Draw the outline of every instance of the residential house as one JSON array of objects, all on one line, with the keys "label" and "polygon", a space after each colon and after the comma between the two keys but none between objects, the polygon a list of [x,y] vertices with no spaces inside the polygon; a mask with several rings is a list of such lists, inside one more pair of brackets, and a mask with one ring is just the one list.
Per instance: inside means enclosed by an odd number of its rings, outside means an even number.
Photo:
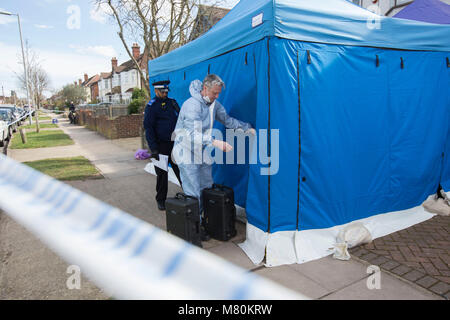
[{"label": "residential house", "polygon": [[14,104],[16,101],[16,96],[11,95],[10,97],[5,96],[1,95],[0,96],[0,104]]},{"label": "residential house", "polygon": [[89,86],[88,88],[88,83],[90,79],[87,74],[84,74],[84,81],[81,81],[81,79],[79,79],[79,86],[83,87],[85,91],[86,97],[84,101],[84,103],[90,103],[91,99],[91,94]]},{"label": "residential house", "polygon": [[189,42],[194,40],[206,32],[210,29],[231,10],[227,9],[213,6],[199,5],[198,12],[195,20],[194,21],[192,31],[189,38]]},{"label": "residential house", "polygon": [[100,78],[100,76],[99,75],[95,75],[89,78],[87,74],[84,74],[84,80],[82,83],[79,79],[80,86],[84,88],[86,95],[86,97],[84,103],[93,103],[98,97],[98,82]]},{"label": "residential house", "polygon": [[[130,103],[132,94],[134,88],[142,88],[144,84],[145,79],[142,79],[132,59],[129,60],[119,65],[117,60],[114,56],[111,61],[111,73],[103,73],[100,75],[100,79],[98,83],[99,89],[99,100],[102,102],[125,103]],[[135,43],[132,47],[132,53],[134,58],[138,63],[144,74],[147,73],[148,54],[146,49],[141,55],[139,45]]]},{"label": "residential house", "polygon": [[111,86],[112,88],[111,81],[111,72],[106,73],[102,72],[99,77],[98,85],[99,95],[99,99],[97,99],[101,102],[111,102]]},{"label": "residential house", "polygon": [[88,89],[89,88],[91,99],[91,103],[95,103],[94,102],[99,100],[99,88],[98,84],[100,79],[100,76],[98,75],[94,75],[94,76],[90,78],[87,84]]}]

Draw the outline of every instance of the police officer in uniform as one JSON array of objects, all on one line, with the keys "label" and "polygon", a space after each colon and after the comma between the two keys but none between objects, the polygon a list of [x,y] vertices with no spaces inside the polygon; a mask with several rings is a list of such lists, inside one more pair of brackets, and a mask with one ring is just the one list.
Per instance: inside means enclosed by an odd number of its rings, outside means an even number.
[{"label": "police officer in uniform", "polygon": [[[174,143],[171,139],[171,137],[176,125],[180,109],[175,99],[168,98],[168,94],[170,81],[166,81],[159,81],[152,84],[155,90],[156,97],[147,104],[144,115],[144,126],[146,137],[152,158],[159,160],[160,154],[169,156],[169,162],[181,185],[181,181],[178,166],[172,161],[171,156]],[[156,191],[157,191],[156,199],[159,210],[165,210],[165,201],[167,197],[168,187],[168,172],[155,166],[157,177]]]},{"label": "police officer in uniform", "polygon": [[71,101],[69,107],[69,113],[68,117],[70,121],[71,124],[75,124],[75,118],[76,116],[75,109],[76,111],[73,101]]}]

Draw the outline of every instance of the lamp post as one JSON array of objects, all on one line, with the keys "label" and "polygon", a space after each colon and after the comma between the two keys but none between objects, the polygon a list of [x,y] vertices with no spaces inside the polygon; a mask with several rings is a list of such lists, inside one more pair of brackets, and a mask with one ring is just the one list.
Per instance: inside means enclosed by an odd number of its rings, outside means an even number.
[{"label": "lamp post", "polygon": [[[10,16],[14,15],[17,16],[18,22],[21,45],[23,63],[25,80],[27,96],[28,105],[31,111],[30,100],[29,85],[28,80],[27,69],[23,43],[21,27],[19,14],[16,14],[5,11],[0,11],[0,15],[5,15]],[[30,116],[30,125],[31,123],[31,114]]]}]

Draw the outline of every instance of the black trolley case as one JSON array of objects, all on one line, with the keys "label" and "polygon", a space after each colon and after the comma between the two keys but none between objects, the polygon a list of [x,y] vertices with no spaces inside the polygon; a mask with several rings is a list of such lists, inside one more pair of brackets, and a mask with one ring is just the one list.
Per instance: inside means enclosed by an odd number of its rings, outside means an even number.
[{"label": "black trolley case", "polygon": [[168,232],[181,238],[197,246],[202,247],[200,233],[200,225],[199,206],[198,199],[194,197],[188,196],[182,193],[177,193],[174,198],[168,198],[165,203],[166,207],[166,228]]},{"label": "black trolley case", "polygon": [[202,193],[203,197],[203,203],[205,224],[205,228],[207,232],[212,238],[223,241],[227,241],[235,236],[237,232],[235,227],[236,213],[236,209],[234,203],[234,194],[233,189],[222,185],[215,184],[210,188],[205,188]]}]

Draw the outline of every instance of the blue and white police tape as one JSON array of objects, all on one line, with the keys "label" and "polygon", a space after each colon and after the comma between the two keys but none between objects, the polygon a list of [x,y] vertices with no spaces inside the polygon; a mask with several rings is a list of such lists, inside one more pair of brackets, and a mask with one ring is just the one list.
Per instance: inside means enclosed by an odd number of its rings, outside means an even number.
[{"label": "blue and white police tape", "polygon": [[221,258],[188,243],[124,212],[108,205],[82,192],[0,154],[0,207],[14,219],[36,235],[54,251],[69,263],[80,267],[83,274],[114,297],[120,299],[216,299],[220,300],[237,299],[308,299],[303,296],[232,264]]},{"label": "blue and white police tape", "polygon": [[53,109],[46,109],[42,108],[44,109],[40,109],[38,110],[44,113],[62,113],[66,112],[65,110]]},{"label": "blue and white police tape", "polygon": [[10,123],[4,125],[1,127],[0,128],[0,132],[4,130],[7,130],[8,127],[10,127],[16,123],[21,122],[19,121],[25,120],[29,115],[30,123],[31,125],[32,123],[32,116],[31,116],[34,111],[35,110],[32,110],[27,113],[23,114],[18,118],[12,122],[8,122]]},{"label": "blue and white police tape", "polygon": [[10,126],[21,121],[25,119],[26,119],[29,115],[31,119],[31,117],[32,111],[31,111],[27,113],[22,115],[14,121],[10,123],[8,123],[8,126]]}]

